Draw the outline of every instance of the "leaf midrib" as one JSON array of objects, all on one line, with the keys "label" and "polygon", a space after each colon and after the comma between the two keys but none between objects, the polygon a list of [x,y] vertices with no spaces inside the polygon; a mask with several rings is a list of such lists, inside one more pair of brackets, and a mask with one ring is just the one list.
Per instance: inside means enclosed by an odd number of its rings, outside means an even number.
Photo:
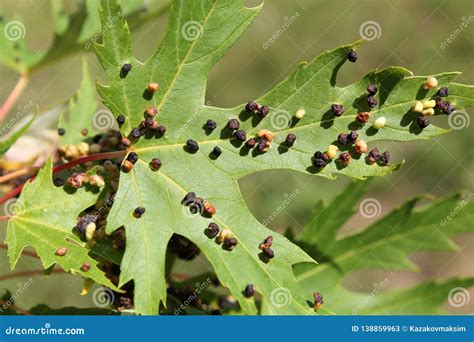
[{"label": "leaf midrib", "polygon": [[[261,269],[274,284],[281,287],[281,284],[274,278],[272,276],[266,269],[261,267],[260,260],[257,260],[256,258],[245,245],[244,240],[240,239],[235,232],[236,231],[232,229],[219,219],[218,219],[217,214],[213,216],[214,220],[219,222],[222,226],[230,230],[240,243],[242,247],[250,256],[252,261],[257,265],[259,269]],[[158,174],[168,181],[170,183],[175,185],[175,187],[185,194],[188,192],[180,184],[163,172],[159,170]],[[300,304],[291,295],[291,299],[294,303],[308,313],[308,308],[306,308]],[[233,181],[236,190],[238,188],[238,182]],[[229,271],[230,275],[232,273]]]}]

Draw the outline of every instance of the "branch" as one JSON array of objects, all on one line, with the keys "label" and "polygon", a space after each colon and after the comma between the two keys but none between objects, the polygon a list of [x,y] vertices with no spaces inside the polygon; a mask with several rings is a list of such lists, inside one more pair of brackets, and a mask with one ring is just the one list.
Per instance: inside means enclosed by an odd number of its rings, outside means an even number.
[{"label": "branch", "polygon": [[[53,174],[70,168],[74,166],[92,161],[107,159],[111,159],[118,158],[125,156],[127,152],[125,149],[121,151],[109,152],[95,154],[77,159],[67,163],[57,166],[53,168]],[[9,199],[15,197],[20,194],[26,181],[25,181],[25,182],[9,192],[0,198],[0,204],[5,203]],[[36,176],[32,176],[28,181],[33,181]]]},{"label": "branch", "polygon": [[3,121],[10,110],[12,106],[13,106],[20,96],[28,83],[29,79],[29,75],[27,73],[23,73],[15,86],[8,97],[5,102],[0,109],[0,122]]},{"label": "branch", "polygon": [[0,183],[3,183],[11,180],[31,173],[36,171],[40,168],[38,167],[24,167],[26,168],[19,169],[9,173],[5,175],[0,177]]}]

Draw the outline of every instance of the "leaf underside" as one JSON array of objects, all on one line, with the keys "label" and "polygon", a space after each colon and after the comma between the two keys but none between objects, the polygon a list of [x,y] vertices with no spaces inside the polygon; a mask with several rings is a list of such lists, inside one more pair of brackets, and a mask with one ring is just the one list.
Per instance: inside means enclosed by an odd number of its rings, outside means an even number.
[{"label": "leaf underside", "polygon": [[[353,162],[345,168],[333,161],[320,171],[311,167],[311,157],[315,150],[324,150],[342,132],[360,128],[360,137],[369,143],[381,140],[406,141],[431,138],[447,131],[431,125],[422,131],[414,127],[415,116],[409,111],[415,99],[430,98],[436,90],[424,91],[421,84],[426,77],[414,77],[406,68],[394,67],[369,73],[360,81],[342,88],[335,85],[338,70],[346,60],[349,49],[358,47],[359,42],[323,53],[310,63],[303,64],[273,90],[256,101],[270,106],[270,115],[262,120],[245,112],[244,105],[224,109],[205,105],[206,82],[210,70],[256,17],[261,8],[245,8],[242,1],[176,1],[173,6],[167,31],[159,48],[148,60],[142,63],[133,57],[128,26],[123,20],[117,21],[105,32],[102,43],[95,48],[107,77],[108,85],[98,84],[98,91],[104,104],[115,114],[124,114],[127,120],[120,130],[125,136],[142,121],[145,108],[153,105],[159,110],[158,121],[167,127],[167,133],[161,138],[145,135],[129,149],[138,154],[139,159],[131,172],[121,174],[119,187],[107,226],[108,233],[125,225],[127,241],[126,250],[122,263],[120,284],[135,280],[135,305],[138,313],[157,314],[159,302],[166,299],[164,267],[166,244],[174,232],[193,241],[209,260],[221,282],[237,299],[245,312],[255,314],[257,309],[253,300],[245,298],[241,292],[250,282],[263,297],[263,313],[298,314],[311,312],[301,296],[292,271],[292,265],[313,260],[282,236],[267,229],[251,215],[242,198],[237,183],[240,177],[259,171],[274,169],[289,169],[333,178],[336,173],[362,179],[371,176],[383,176],[398,168],[399,164],[384,166],[366,164],[364,156],[353,154]],[[264,128],[276,133],[270,151],[258,155],[235,141],[225,125],[230,118],[240,118],[242,129],[251,137]],[[191,217],[180,203],[185,194],[191,190],[216,206],[218,212],[211,220],[200,216]],[[232,252],[226,251],[203,233],[210,221],[214,221],[222,228],[229,229],[240,243]],[[380,90],[377,98],[380,105],[372,112],[371,120],[364,128],[354,122],[355,114],[368,109],[364,96],[368,84],[376,84]],[[472,88],[456,84],[449,98],[460,108],[473,104]],[[260,260],[258,245],[268,235],[274,235],[273,248],[277,256],[267,264]],[[281,307],[270,303],[271,292],[280,287],[290,290],[291,304]],[[101,18],[103,25],[121,10],[114,0],[104,0],[101,4]],[[331,103],[343,103],[347,109],[343,116],[331,119],[327,113]],[[185,152],[184,145],[189,137],[199,142],[200,150],[194,154]],[[281,144],[289,132],[297,134],[297,142],[291,149],[285,148]],[[441,86],[448,86],[457,73],[436,74]],[[202,126],[208,119],[215,119],[219,128],[207,135]],[[298,123],[286,115],[303,107],[307,113]],[[378,131],[371,128],[372,121],[381,116],[386,118],[386,127]],[[145,89],[150,82],[159,82],[160,90],[152,96],[146,96]],[[164,163],[158,172],[151,170],[149,163],[153,157],[159,157]],[[131,215],[137,206],[146,207],[146,214],[139,220]],[[199,32],[190,40],[184,30],[192,22]],[[219,146],[223,152],[217,160],[209,157],[214,146]],[[133,68],[124,78],[121,74],[123,63],[131,63]],[[291,123],[277,124],[280,115]]]},{"label": "leaf underside", "polygon": [[[349,147],[353,160],[346,168],[333,161],[321,170],[313,168],[311,157],[316,150],[323,151],[336,140],[339,133],[358,129],[360,137],[373,147],[375,142],[385,140],[409,141],[432,138],[448,131],[431,125],[423,130],[417,128],[415,116],[410,110],[415,100],[430,98],[436,90],[424,91],[421,86],[426,77],[415,77],[405,68],[395,67],[370,72],[358,82],[342,87],[336,86],[337,73],[346,60],[348,51],[357,48],[361,41],[322,54],[309,63],[303,63],[284,81],[256,101],[270,106],[270,113],[264,120],[245,112],[243,104],[229,109],[204,105],[208,74],[256,17],[261,7],[245,8],[242,0],[176,0],[173,5],[167,30],[159,48],[143,63],[133,56],[129,28],[122,16],[120,6],[116,0],[102,0],[99,11],[103,29],[102,42],[96,45],[96,53],[105,72],[108,83],[96,85],[102,101],[115,115],[123,114],[126,119],[120,130],[125,137],[142,121],[145,108],[153,105],[160,111],[156,119],[168,129],[163,138],[147,134],[132,145],[129,151],[137,152],[139,159],[130,172],[121,172],[119,186],[107,223],[108,234],[123,226],[126,231],[126,250],[121,262],[120,286],[133,279],[135,311],[140,314],[157,314],[160,303],[166,303],[165,255],[168,242],[173,234],[183,235],[197,245],[210,262],[222,285],[228,288],[246,314],[258,313],[255,299],[244,297],[243,290],[248,283],[262,296],[261,314],[310,314],[315,312],[307,302],[311,299],[310,288],[303,280],[301,289],[293,269],[296,265],[298,273],[315,268],[314,258],[320,257],[304,246],[300,247],[265,227],[252,216],[241,195],[237,182],[239,178],[261,170],[286,169],[332,178],[339,174],[358,179],[386,175],[399,167],[401,163],[384,166],[366,164],[365,155],[358,155]],[[238,118],[249,138],[263,128],[275,132],[271,150],[263,154],[247,149],[235,140],[225,125],[230,118]],[[460,109],[474,105],[473,87],[451,83],[457,72],[436,75],[441,86],[448,86],[450,90],[449,100]],[[212,219],[193,214],[180,202],[190,190],[211,203],[218,209]],[[216,222],[221,228],[230,230],[239,243],[234,250],[228,251],[203,233],[210,222]],[[57,216],[63,218],[67,217],[66,231],[81,211],[92,204],[98,197],[80,189],[75,196],[77,206]],[[367,84],[376,84],[379,89],[377,96],[378,107],[372,110],[370,121],[363,127],[353,120],[359,111],[370,111],[365,100]],[[9,228],[12,265],[16,262],[23,244],[15,244],[16,227],[21,220],[12,218]],[[266,262],[257,246],[269,235],[273,236],[274,259]],[[337,226],[334,222],[325,224],[321,238],[331,242]],[[332,103],[344,104],[346,111],[343,116],[335,118],[328,112]],[[188,153],[184,148],[186,140],[191,138],[199,142],[200,149],[196,154]],[[282,143],[288,133],[296,133],[297,139],[293,147],[287,149]],[[209,119],[216,120],[218,127],[211,133],[206,133],[201,126]],[[161,89],[152,96],[144,91],[150,82],[158,82]],[[386,126],[378,131],[372,128],[374,119],[386,117]],[[163,164],[159,171],[153,171],[149,164],[154,157],[160,158]],[[291,118],[294,112],[302,108],[307,113],[299,122]],[[139,220],[133,216],[134,208],[144,206],[146,213]],[[45,252],[41,256],[46,266],[58,261]],[[52,186],[40,188],[38,178],[30,186],[50,194]],[[211,150],[218,145],[224,153],[218,158],[211,158]],[[279,293],[285,293],[286,306],[272,300]],[[132,69],[125,77],[120,70],[125,63],[132,63]],[[98,273],[93,279],[99,283],[109,285]],[[60,265],[69,270],[78,271],[78,265]],[[81,246],[81,260],[88,256],[85,248]],[[66,195],[55,189],[58,199]],[[28,204],[28,194],[22,194],[23,201]],[[43,170],[42,174],[45,179],[51,174]]]},{"label": "leaf underside", "polygon": [[[66,192],[63,188],[55,187],[52,181],[52,171],[51,160],[46,165],[39,173],[34,181],[25,185],[20,197],[13,207],[13,216],[9,219],[6,240],[11,268],[14,268],[24,248],[31,245],[41,259],[45,270],[57,263],[66,271],[76,273],[112,288],[117,289],[97,266],[98,262],[89,255],[85,245],[73,232],[79,213],[96,202],[100,193],[97,188],[81,188],[74,191]],[[62,247],[67,247],[67,253],[62,256],[56,255],[56,250]],[[87,262],[92,267],[87,271],[82,271],[81,266]]]}]

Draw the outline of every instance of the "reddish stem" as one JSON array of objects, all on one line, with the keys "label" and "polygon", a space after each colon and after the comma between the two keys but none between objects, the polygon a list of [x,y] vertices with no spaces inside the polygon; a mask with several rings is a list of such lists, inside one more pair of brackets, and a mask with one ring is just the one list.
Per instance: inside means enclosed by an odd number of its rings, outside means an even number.
[{"label": "reddish stem", "polygon": [[4,120],[5,117],[15,103],[16,102],[28,83],[29,77],[27,73],[23,73],[17,83],[8,97],[5,102],[0,108],[0,122]]},{"label": "reddish stem", "polygon": [[[88,162],[93,161],[107,159],[119,158],[124,156],[128,152],[125,150],[121,151],[109,152],[95,154],[73,160],[73,161],[57,166],[53,168],[53,174],[73,167],[74,166]],[[0,204],[5,203],[9,199],[17,196],[22,191],[23,187],[26,182],[25,182],[9,192],[3,196],[0,200]],[[28,179],[30,182],[36,177],[34,176]]]}]

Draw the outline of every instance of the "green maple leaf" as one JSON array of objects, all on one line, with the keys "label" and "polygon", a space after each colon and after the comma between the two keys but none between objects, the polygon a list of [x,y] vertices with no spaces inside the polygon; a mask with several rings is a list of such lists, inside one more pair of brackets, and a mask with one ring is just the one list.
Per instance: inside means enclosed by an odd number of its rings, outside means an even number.
[{"label": "green maple leaf", "polygon": [[[168,128],[163,138],[144,136],[129,149],[140,156],[131,173],[121,173],[119,187],[108,220],[107,231],[111,232],[124,225],[126,230],[126,249],[121,266],[120,286],[133,279],[135,287],[135,305],[138,313],[157,314],[160,301],[166,302],[165,266],[166,243],[174,233],[184,236],[194,242],[210,261],[223,285],[229,288],[245,312],[252,314],[258,312],[254,301],[244,297],[242,291],[251,282],[263,298],[262,313],[292,314],[309,313],[310,309],[306,301],[312,297],[302,297],[295,281],[292,265],[313,260],[283,237],[267,229],[251,215],[239,191],[237,180],[241,177],[259,171],[285,168],[332,178],[336,173],[356,178],[385,175],[398,168],[399,164],[386,166],[368,165],[363,158],[355,156],[351,164],[344,168],[334,161],[318,172],[311,165],[311,157],[315,150],[324,150],[342,132],[360,128],[360,137],[369,143],[380,140],[406,141],[430,138],[448,131],[431,125],[422,131],[415,129],[413,122],[416,116],[409,111],[415,100],[433,97],[435,90],[426,91],[420,90],[425,77],[416,77],[404,68],[396,67],[370,72],[360,81],[342,88],[335,85],[337,71],[346,60],[349,49],[358,47],[359,42],[326,52],[309,63],[303,64],[276,88],[256,101],[271,107],[269,117],[260,120],[243,111],[244,105],[231,108],[218,108],[205,105],[206,82],[210,70],[255,18],[260,8],[245,8],[242,1],[181,1],[174,3],[167,32],[156,52],[144,64],[133,56],[129,28],[125,21],[119,20],[105,29],[102,43],[96,47],[96,53],[106,73],[108,85],[97,84],[103,102],[115,115],[122,114],[127,118],[121,130],[125,136],[142,121],[145,108],[155,106],[159,109],[158,120]],[[265,154],[256,154],[239,145],[224,126],[229,118],[240,118],[242,128],[251,137],[264,128],[275,132],[273,148]],[[371,122],[384,115],[387,123],[384,129],[374,130],[369,123],[366,127],[357,126],[354,119],[357,112],[368,109],[364,96],[369,83],[377,84],[380,90],[378,97],[379,105],[372,113]],[[451,98],[459,109],[473,104],[473,88],[450,82],[457,73],[436,74],[441,86],[449,86]],[[199,216],[191,217],[181,201],[190,190],[217,206],[217,214],[210,220]],[[204,231],[210,221],[230,230],[240,243],[230,253],[206,237]],[[268,235],[273,235],[276,257],[268,263],[260,261],[258,245]],[[114,16],[120,15],[120,6],[114,0],[102,0],[100,9],[103,26]],[[343,103],[347,109],[344,115],[335,119],[328,118],[328,108],[334,102]],[[189,137],[199,142],[200,150],[194,154],[185,153],[184,144]],[[297,135],[297,142],[290,150],[280,145],[290,131]],[[272,302],[272,295],[282,288],[288,301],[287,306]],[[206,135],[201,125],[208,119],[217,120],[218,129]],[[160,90],[151,97],[144,90],[150,82],[159,82]],[[149,163],[153,157],[159,157],[164,163],[158,172],[151,170]],[[291,119],[292,113],[303,107],[307,114],[298,123]],[[146,212],[140,220],[133,217],[133,210],[139,206],[146,207]],[[219,146],[223,152],[217,160],[209,157],[214,146]],[[120,70],[125,63],[132,63],[132,69],[125,77]]]},{"label": "green maple leaf", "polygon": [[[34,181],[25,185],[20,197],[15,203],[10,203],[12,215],[8,222],[6,241],[8,245],[8,252],[11,268],[15,267],[23,249],[28,246],[33,247],[42,261],[44,269],[47,269],[55,264],[59,265],[66,271],[82,275],[84,277],[118,290],[97,266],[98,262],[88,255],[89,250],[73,231],[79,213],[92,205],[97,201],[99,193],[98,189],[81,188],[71,192],[59,187],[54,186],[52,180],[52,166],[49,160],[46,165],[38,174]],[[67,247],[67,253],[63,256],[56,255],[56,250],[61,247]],[[81,266],[87,262],[92,266],[88,271],[82,271]]]},{"label": "green maple leaf", "polygon": [[[60,116],[58,127],[63,128],[67,134],[60,137],[59,142],[60,145],[73,144],[77,144],[92,136],[96,133],[98,133],[94,119],[97,107],[96,95],[93,83],[91,79],[87,62],[84,59],[83,64],[83,78],[79,89],[74,97],[69,100],[69,105],[67,111]],[[83,129],[87,130],[87,134],[83,134]]]},{"label": "green maple leaf", "polygon": [[432,281],[412,288],[395,291],[389,291],[376,296],[348,291],[341,284],[345,277],[351,272],[358,270],[378,269],[395,270],[418,270],[408,258],[409,254],[416,251],[432,251],[457,250],[457,246],[452,242],[451,237],[462,233],[474,231],[472,212],[474,205],[470,197],[461,200],[459,194],[453,194],[421,208],[414,207],[424,198],[419,196],[409,201],[372,224],[361,232],[342,238],[336,238],[336,234],[342,226],[356,211],[356,204],[359,203],[360,212],[370,214],[380,213],[381,207],[375,199],[369,198],[360,201],[367,190],[367,182],[358,182],[351,185],[327,206],[321,203],[316,208],[314,214],[308,222],[302,235],[295,242],[319,262],[318,266],[298,265],[294,268],[299,281],[307,295],[316,290],[326,294],[325,304],[332,311],[342,314],[354,313],[373,314],[419,314],[436,312],[447,298],[449,290],[456,286],[473,286],[474,278],[464,279],[451,279],[441,282]]},{"label": "green maple leaf", "polygon": [[[58,60],[81,50],[86,51],[91,48],[96,40],[100,38],[100,23],[97,10],[100,2],[94,1],[84,1],[80,0],[76,2],[77,9],[72,15],[65,12],[65,0],[51,0],[51,13],[53,24],[53,37],[51,45],[47,48],[39,51],[30,50],[26,44],[25,38],[30,29],[18,18],[5,19],[0,8],[0,30],[4,33],[0,37],[0,63],[20,73],[32,72],[51,62]],[[133,27],[139,27],[149,20],[162,14],[168,9],[169,4],[166,0],[156,7],[156,2],[151,5],[141,0],[124,1],[124,12]]]}]

